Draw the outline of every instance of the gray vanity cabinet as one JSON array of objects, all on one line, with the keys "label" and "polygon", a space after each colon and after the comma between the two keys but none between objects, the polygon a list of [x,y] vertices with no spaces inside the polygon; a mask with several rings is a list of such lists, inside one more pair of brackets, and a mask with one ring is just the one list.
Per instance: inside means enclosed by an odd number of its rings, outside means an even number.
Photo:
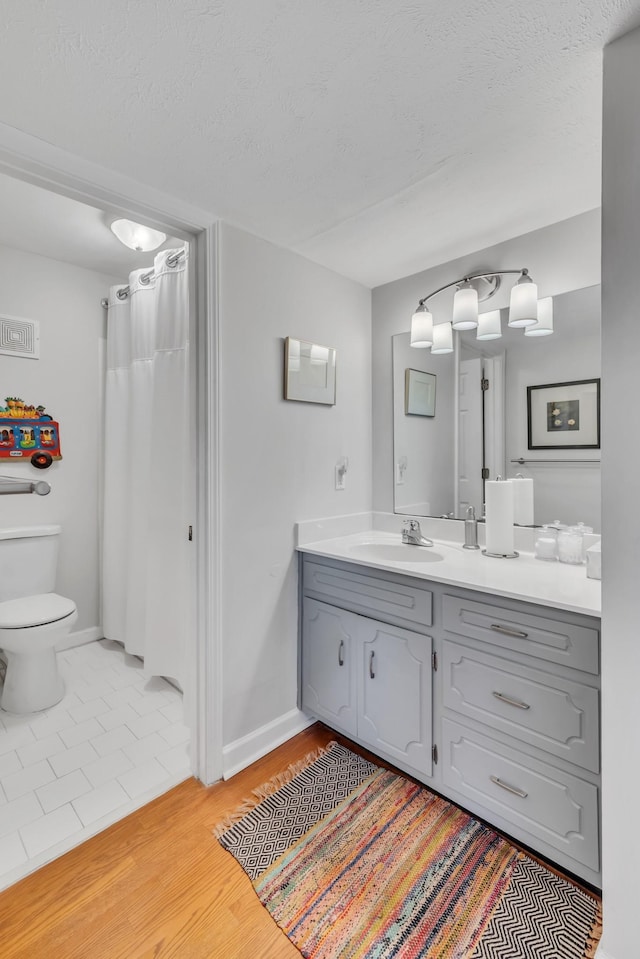
[{"label": "gray vanity cabinet", "polygon": [[305,559],[303,565],[301,667],[301,706],[307,712],[321,719],[333,728],[350,736],[400,768],[422,778],[432,776],[433,726],[432,639],[426,632],[432,617],[432,593],[425,584],[410,582],[404,577],[391,574],[375,575],[363,569],[315,562]]},{"label": "gray vanity cabinet", "polygon": [[360,617],[360,662],[358,672],[358,737],[375,751],[383,754],[395,762],[427,775],[431,775],[432,759],[432,688],[431,665],[432,647],[431,638],[397,627]]},{"label": "gray vanity cabinet", "polygon": [[304,638],[304,655],[302,661],[302,699],[307,710],[346,734],[356,735],[356,672],[354,659],[358,626],[358,618],[355,614],[327,604],[306,598],[303,605],[302,633]]},{"label": "gray vanity cabinet", "polygon": [[301,562],[302,625],[300,703],[302,708],[533,850],[594,885],[600,886],[600,797],[599,620],[589,616],[307,554]]}]

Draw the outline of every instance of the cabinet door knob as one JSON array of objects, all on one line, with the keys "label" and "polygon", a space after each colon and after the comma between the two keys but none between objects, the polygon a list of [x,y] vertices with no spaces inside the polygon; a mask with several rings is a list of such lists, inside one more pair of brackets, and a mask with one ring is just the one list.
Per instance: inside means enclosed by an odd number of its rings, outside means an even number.
[{"label": "cabinet door knob", "polygon": [[492,775],[490,779],[493,783],[499,786],[510,793],[515,795],[521,798],[526,798],[528,795],[528,793],[515,787],[509,785],[498,778]]},{"label": "cabinet door knob", "polygon": [[375,679],[375,673],[373,668],[375,652],[371,650],[369,661],[369,674],[371,679]]},{"label": "cabinet door knob", "polygon": [[344,664],[344,640],[341,640],[339,645],[338,656],[338,663],[341,668]]},{"label": "cabinet door knob", "polygon": [[528,633],[503,626],[499,624],[491,624],[490,629],[504,634],[512,637],[525,639],[528,638]]},{"label": "cabinet door knob", "polygon": [[526,710],[530,709],[530,705],[525,703],[518,700],[513,699],[497,691],[493,691],[493,696],[499,700],[520,709]]}]

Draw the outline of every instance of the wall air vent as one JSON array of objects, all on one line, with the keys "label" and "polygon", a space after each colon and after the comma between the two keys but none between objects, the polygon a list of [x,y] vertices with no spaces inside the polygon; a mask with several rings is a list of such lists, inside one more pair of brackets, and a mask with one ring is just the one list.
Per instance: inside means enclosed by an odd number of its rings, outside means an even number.
[{"label": "wall air vent", "polygon": [[31,320],[7,315],[0,315],[0,354],[11,355],[24,358],[39,359],[40,346],[39,325],[38,321]]}]

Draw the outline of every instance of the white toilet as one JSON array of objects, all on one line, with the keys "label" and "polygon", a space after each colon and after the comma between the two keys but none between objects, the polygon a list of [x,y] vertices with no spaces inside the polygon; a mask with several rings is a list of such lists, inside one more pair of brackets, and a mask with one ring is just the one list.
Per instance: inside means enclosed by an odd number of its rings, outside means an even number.
[{"label": "white toilet", "polygon": [[0,647],[7,665],[4,686],[0,695],[0,709],[22,714],[43,710],[60,701],[64,695],[64,684],[58,670],[55,646],[70,630],[77,618],[77,609],[74,602],[53,592],[55,582],[60,526],[46,526],[0,529]]}]

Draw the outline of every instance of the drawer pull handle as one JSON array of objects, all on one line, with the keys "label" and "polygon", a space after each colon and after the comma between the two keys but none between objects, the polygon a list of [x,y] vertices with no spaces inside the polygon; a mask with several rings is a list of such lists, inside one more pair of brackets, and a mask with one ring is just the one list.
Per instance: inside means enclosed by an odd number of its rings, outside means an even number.
[{"label": "drawer pull handle", "polygon": [[499,786],[510,793],[515,795],[521,798],[526,798],[528,795],[528,793],[515,787],[509,785],[500,780],[499,778],[494,776],[490,776],[490,780],[495,784]]},{"label": "drawer pull handle", "polygon": [[497,691],[493,691],[493,696],[499,700],[520,709],[526,710],[530,709],[530,705],[520,701],[511,698]]},{"label": "drawer pull handle", "polygon": [[341,640],[339,645],[338,656],[338,663],[341,668],[344,664],[344,640]]},{"label": "drawer pull handle", "polygon": [[375,673],[373,669],[375,651],[371,651],[369,661],[369,674],[371,679],[375,679]]},{"label": "drawer pull handle", "polygon": [[524,639],[528,638],[528,633],[523,631],[515,630],[495,623],[490,626],[491,630],[497,631],[501,633],[512,637]]}]

